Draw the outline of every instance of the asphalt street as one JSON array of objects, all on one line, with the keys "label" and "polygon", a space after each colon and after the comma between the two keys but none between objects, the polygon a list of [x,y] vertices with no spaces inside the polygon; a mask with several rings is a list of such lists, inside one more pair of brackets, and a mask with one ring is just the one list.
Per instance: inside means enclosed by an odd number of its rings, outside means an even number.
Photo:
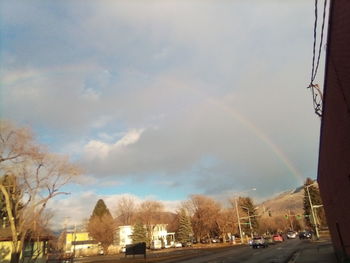
[{"label": "asphalt street", "polygon": [[132,257],[125,258],[124,254],[115,255],[111,255],[80,258],[76,258],[73,262],[86,263],[103,263],[116,262],[121,263],[128,262],[153,262],[176,263],[262,263],[287,263],[292,256],[297,252],[307,248],[311,248],[317,246],[309,240],[292,239],[284,242],[272,245],[266,248],[262,248],[254,249],[247,245],[242,245],[204,249],[195,248],[177,249],[156,251],[152,251],[147,254],[147,260],[144,261],[142,256],[137,256],[134,260]]},{"label": "asphalt street", "polygon": [[207,252],[202,255],[198,255],[194,258],[183,260],[179,260],[167,261],[165,262],[188,263],[254,263],[282,263],[287,262],[294,252],[311,245],[310,242],[311,241],[294,239],[295,240],[288,240],[282,243],[271,245],[267,248],[252,249],[251,247],[247,246],[240,246],[229,248],[219,251]]}]

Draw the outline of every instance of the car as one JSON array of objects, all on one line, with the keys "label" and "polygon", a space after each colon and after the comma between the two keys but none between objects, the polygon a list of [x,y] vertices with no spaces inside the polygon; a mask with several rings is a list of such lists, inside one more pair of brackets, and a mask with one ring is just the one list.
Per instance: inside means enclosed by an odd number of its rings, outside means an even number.
[{"label": "car", "polygon": [[311,239],[312,237],[312,233],[308,231],[302,231],[304,232],[300,232],[299,235],[299,239]]},{"label": "car", "polygon": [[286,234],[287,238],[290,239],[295,239],[297,237],[297,233],[294,231],[288,231]]},{"label": "car", "polygon": [[175,248],[182,248],[182,243],[178,242],[177,241],[174,245]]},{"label": "car", "polygon": [[284,237],[283,239],[282,235],[278,234],[276,234],[272,236],[273,241],[276,242],[283,242],[284,241]]},{"label": "car", "polygon": [[268,245],[264,238],[262,237],[254,237],[252,240],[252,247],[253,249],[262,247],[264,248],[268,247]]},{"label": "car", "polygon": [[182,245],[182,247],[192,247],[192,242],[188,241],[187,242],[183,242]]}]

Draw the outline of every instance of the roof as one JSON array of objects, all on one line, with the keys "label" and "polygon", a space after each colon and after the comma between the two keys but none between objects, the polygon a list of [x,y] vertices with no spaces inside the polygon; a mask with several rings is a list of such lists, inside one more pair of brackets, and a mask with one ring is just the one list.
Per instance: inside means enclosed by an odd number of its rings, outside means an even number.
[{"label": "roof", "polygon": [[[7,228],[0,228],[0,241],[12,241],[12,235],[10,227],[5,227]],[[48,231],[44,231],[46,232],[40,236],[39,235],[39,240],[42,241],[46,241],[52,239],[52,235],[49,234]],[[35,238],[36,240],[37,238],[37,237]],[[33,239],[35,239],[34,238],[30,238]],[[28,240],[27,238],[26,240]]]}]

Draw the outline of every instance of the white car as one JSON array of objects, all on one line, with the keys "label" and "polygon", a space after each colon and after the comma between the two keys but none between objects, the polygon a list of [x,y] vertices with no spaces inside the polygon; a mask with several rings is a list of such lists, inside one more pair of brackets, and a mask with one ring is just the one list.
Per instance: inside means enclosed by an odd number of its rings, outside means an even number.
[{"label": "white car", "polygon": [[288,239],[295,239],[297,237],[297,233],[294,231],[288,231],[286,235]]},{"label": "white car", "polygon": [[176,247],[174,248],[182,248],[182,243],[178,242],[176,242],[174,246]]}]

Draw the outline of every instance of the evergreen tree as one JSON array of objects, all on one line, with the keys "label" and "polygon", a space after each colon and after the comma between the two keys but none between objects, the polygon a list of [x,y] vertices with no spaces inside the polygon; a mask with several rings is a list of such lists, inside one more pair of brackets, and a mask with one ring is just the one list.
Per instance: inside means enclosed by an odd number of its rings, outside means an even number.
[{"label": "evergreen tree", "polygon": [[178,229],[176,233],[176,237],[178,241],[182,243],[186,242],[191,241],[193,234],[193,232],[190,218],[187,215],[185,210],[183,209],[181,209],[178,215]]},{"label": "evergreen tree", "polygon": [[133,244],[144,242],[147,242],[147,233],[146,229],[142,223],[141,222],[137,222],[134,226],[133,230],[132,239]]},{"label": "evergreen tree", "polygon": [[88,226],[88,230],[91,237],[95,240],[101,243],[102,248],[103,246],[104,253],[108,253],[108,247],[113,243],[114,239],[115,229],[115,225],[114,220],[109,210],[101,198],[96,204],[92,214],[89,220]]},{"label": "evergreen tree", "polygon": [[91,217],[95,217],[96,216],[101,218],[105,214],[112,217],[110,212],[106,205],[102,199],[99,199],[96,204],[92,214]]},{"label": "evergreen tree", "polygon": [[[314,223],[312,217],[312,213],[310,204],[310,200],[311,199],[312,204],[313,206],[318,205],[322,205],[322,201],[318,187],[314,185],[315,181],[309,178],[307,178],[304,185],[304,196],[303,203],[305,218],[305,222],[308,227],[313,227]],[[314,208],[314,212],[316,219],[317,224],[325,226],[327,224],[323,207],[317,207],[319,208]]]}]

